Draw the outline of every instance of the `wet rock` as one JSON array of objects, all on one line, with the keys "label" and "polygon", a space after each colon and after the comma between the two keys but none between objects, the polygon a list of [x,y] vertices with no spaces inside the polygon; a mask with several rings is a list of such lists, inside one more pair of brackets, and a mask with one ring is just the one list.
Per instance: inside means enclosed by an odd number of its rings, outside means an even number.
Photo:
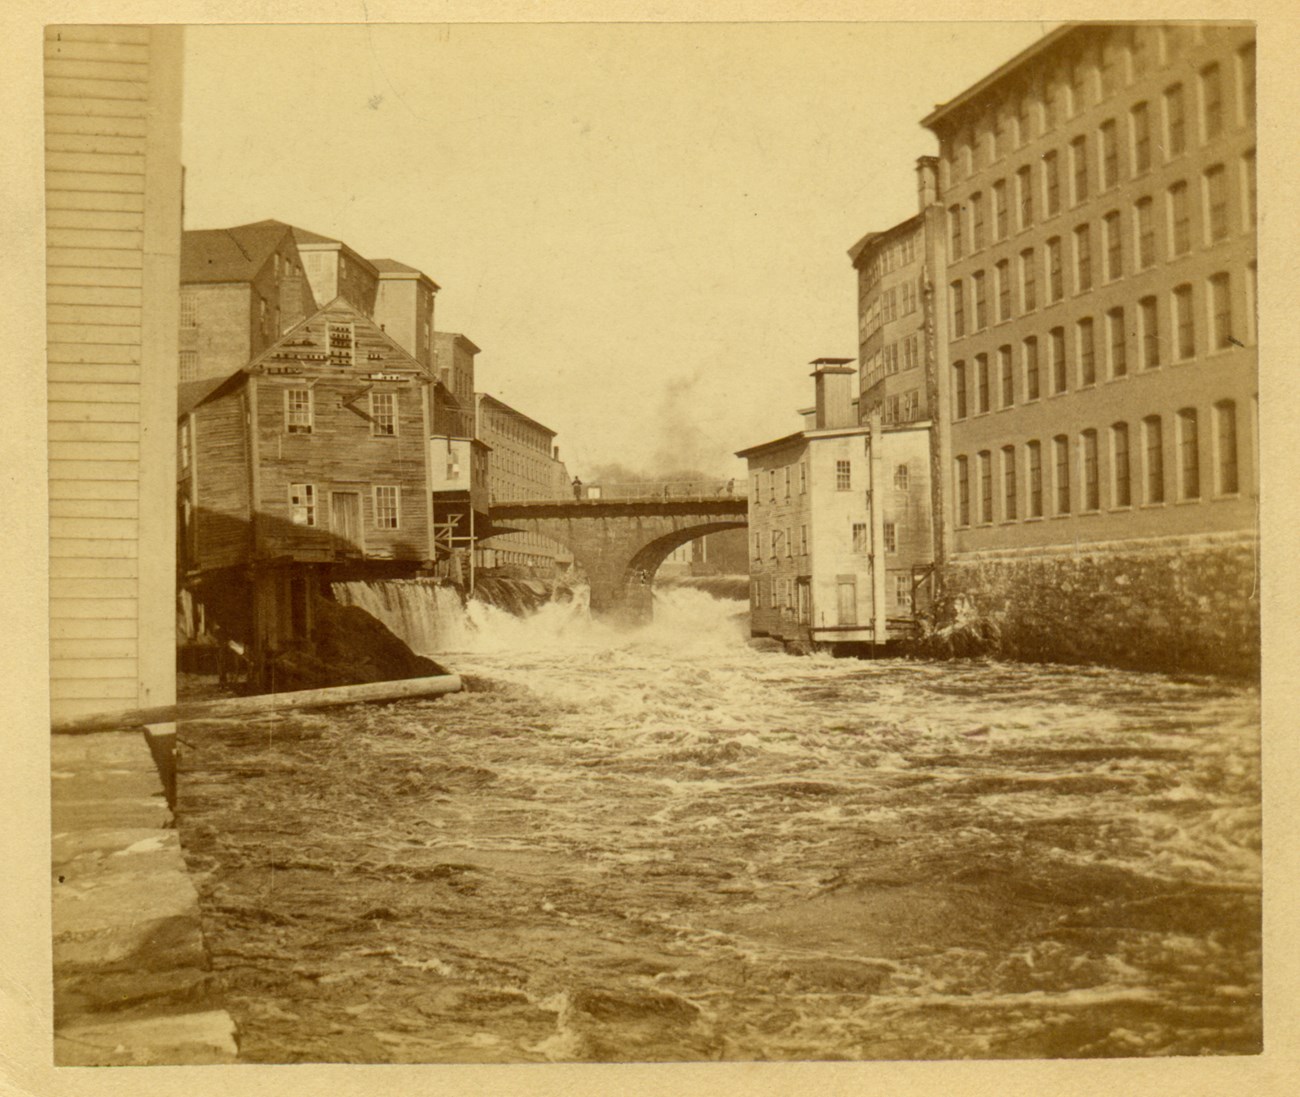
[{"label": "wet rock", "polygon": [[677,996],[637,990],[608,990],[592,988],[584,988],[572,993],[571,1004],[573,1009],[602,1021],[613,1021],[633,1019],[656,1019],[690,1023],[699,1015],[698,1007]]}]

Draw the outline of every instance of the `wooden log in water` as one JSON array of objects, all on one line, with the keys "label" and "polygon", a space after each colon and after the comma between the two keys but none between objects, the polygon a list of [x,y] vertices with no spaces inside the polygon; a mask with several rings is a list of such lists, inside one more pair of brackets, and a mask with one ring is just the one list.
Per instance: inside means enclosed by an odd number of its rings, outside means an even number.
[{"label": "wooden log in water", "polygon": [[56,734],[76,734],[120,730],[132,730],[149,725],[199,719],[216,719],[255,715],[269,712],[438,695],[460,691],[463,687],[458,675],[450,674],[233,698],[227,698],[66,718],[53,721],[50,729]]}]

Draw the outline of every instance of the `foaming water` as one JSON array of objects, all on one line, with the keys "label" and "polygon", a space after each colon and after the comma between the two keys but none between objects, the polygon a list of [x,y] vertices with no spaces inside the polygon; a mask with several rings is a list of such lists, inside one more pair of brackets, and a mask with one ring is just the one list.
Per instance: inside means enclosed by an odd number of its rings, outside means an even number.
[{"label": "foaming water", "polygon": [[1246,686],[1095,668],[799,658],[748,648],[744,604],[688,587],[658,591],[651,625],[628,631],[591,619],[582,593],[521,619],[474,600],[430,632],[438,658],[466,676],[468,692],[439,699],[284,718],[235,736],[188,730],[186,820],[209,837],[186,845],[204,872],[204,907],[248,1057],[418,1061],[587,1059],[1068,1057],[1253,1052],[1260,1041],[1258,693]]}]

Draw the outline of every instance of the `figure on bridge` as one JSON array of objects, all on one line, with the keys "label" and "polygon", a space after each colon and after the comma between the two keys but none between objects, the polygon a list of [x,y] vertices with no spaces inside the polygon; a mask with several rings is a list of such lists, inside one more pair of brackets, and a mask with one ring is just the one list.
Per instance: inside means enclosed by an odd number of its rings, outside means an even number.
[{"label": "figure on bridge", "polygon": [[582,482],[576,474],[572,482],[572,488],[575,499],[582,499]]}]

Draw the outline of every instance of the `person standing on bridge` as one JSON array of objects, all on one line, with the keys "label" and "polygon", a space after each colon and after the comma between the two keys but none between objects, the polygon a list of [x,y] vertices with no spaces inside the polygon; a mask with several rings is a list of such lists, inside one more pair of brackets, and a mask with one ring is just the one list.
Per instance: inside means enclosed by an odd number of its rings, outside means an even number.
[{"label": "person standing on bridge", "polygon": [[583,484],[579,477],[575,475],[572,482],[572,488],[575,499],[582,499],[582,490]]}]

